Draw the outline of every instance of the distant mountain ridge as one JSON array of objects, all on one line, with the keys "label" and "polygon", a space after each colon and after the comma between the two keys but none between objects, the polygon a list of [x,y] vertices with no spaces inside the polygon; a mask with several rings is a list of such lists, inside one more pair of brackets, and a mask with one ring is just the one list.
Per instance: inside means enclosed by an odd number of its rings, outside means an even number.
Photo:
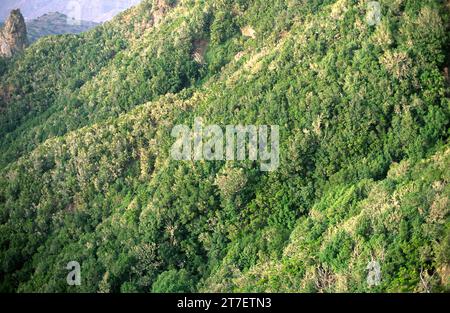
[{"label": "distant mountain ridge", "polygon": [[139,0],[117,0],[113,1],[103,0],[94,1],[82,0],[77,1],[63,0],[2,0],[0,7],[0,21],[6,19],[11,10],[19,8],[23,14],[26,20],[35,19],[49,12],[60,12],[71,17],[78,15],[80,15],[77,19],[99,22],[103,22],[109,20],[120,12],[137,4],[141,1]]},{"label": "distant mountain ridge", "polygon": [[30,44],[35,41],[41,37],[49,35],[70,34],[77,34],[88,30],[100,24],[88,21],[80,21],[72,20],[67,16],[61,13],[57,12],[52,12],[27,22],[28,36]]}]

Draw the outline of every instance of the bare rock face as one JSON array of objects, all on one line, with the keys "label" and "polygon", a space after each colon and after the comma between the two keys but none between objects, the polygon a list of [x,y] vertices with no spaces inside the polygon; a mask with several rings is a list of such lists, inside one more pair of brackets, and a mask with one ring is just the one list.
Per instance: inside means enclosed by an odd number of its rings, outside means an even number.
[{"label": "bare rock face", "polygon": [[196,62],[199,64],[204,65],[205,63],[205,54],[208,47],[208,41],[204,40],[196,40],[193,42],[194,50],[192,56],[195,62]]},{"label": "bare rock face", "polygon": [[25,21],[19,9],[11,11],[11,12],[3,28],[4,29],[0,29],[0,56],[9,58],[17,53],[21,52],[25,49],[28,44],[27,35],[27,30],[26,26]]}]

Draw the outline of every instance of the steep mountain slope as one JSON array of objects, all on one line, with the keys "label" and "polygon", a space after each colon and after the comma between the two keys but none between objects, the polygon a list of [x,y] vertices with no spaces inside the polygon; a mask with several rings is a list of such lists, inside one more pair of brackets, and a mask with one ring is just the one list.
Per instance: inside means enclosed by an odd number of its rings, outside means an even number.
[{"label": "steep mountain slope", "polygon": [[[447,43],[448,13],[442,3],[430,0],[381,1],[382,23],[372,26],[366,22],[367,7],[365,1],[262,1],[187,1],[149,0],[85,34],[44,38],[5,65],[0,82],[0,204],[1,290],[16,291],[147,292],[215,290],[220,291],[448,291],[449,270],[448,159],[449,89],[443,73]],[[203,117],[205,124],[230,125],[280,125],[280,166],[275,172],[261,172],[258,163],[247,161],[174,161],[170,155],[172,127],[182,124],[192,126],[195,117]],[[82,264],[82,286],[67,286],[65,264],[75,260]],[[379,262],[382,272],[382,284],[371,288],[366,282],[366,266],[372,261]]]},{"label": "steep mountain slope", "polygon": [[[84,36],[81,42],[73,37],[49,38],[33,46],[28,53],[13,70],[5,75],[7,79],[0,88],[0,98],[3,98],[4,115],[0,116],[2,132],[0,143],[5,152],[1,157],[1,162],[18,157],[24,149],[32,149],[36,143],[42,142],[48,138],[124,112],[137,105],[168,92],[177,92],[199,78],[200,65],[191,56],[192,40],[202,25],[192,25],[192,34],[185,36],[172,30],[188,17],[174,14],[171,22],[161,26],[165,29],[158,33],[152,33],[154,21],[162,16],[160,6],[153,10],[144,3],[140,11],[132,10],[119,17],[121,24],[105,24]],[[15,102],[14,106],[9,105],[10,90],[16,90],[16,95],[22,92],[16,89],[30,89],[24,97],[20,96]],[[63,59],[58,63],[50,64],[44,60],[50,57]],[[42,60],[47,67],[43,70],[37,59]],[[155,53],[159,53],[163,57],[155,58]],[[200,18],[197,23],[205,23]],[[33,75],[28,75],[31,67]]]},{"label": "steep mountain slope", "polygon": [[88,30],[98,25],[97,23],[86,21],[81,21],[71,20],[65,15],[58,12],[51,12],[37,18],[29,21],[26,23],[27,27],[28,35],[29,40],[31,43],[42,37],[50,35],[71,34],[77,34]]},{"label": "steep mountain slope", "polygon": [[448,291],[450,268],[448,262],[450,247],[450,238],[448,228],[449,201],[450,193],[449,185],[450,149],[446,147],[430,157],[414,165],[407,160],[392,165],[385,179],[380,181],[362,180],[356,184],[335,186],[316,203],[307,215],[298,220],[281,258],[269,258],[261,260],[243,274],[230,258],[231,254],[224,258],[222,267],[236,275],[227,277],[222,269],[209,279],[203,288],[205,292],[213,290],[224,291],[255,292],[303,292],[307,291],[336,292],[357,292],[367,289],[366,280],[369,260],[382,264],[382,285],[373,287],[372,291],[405,292],[429,292]]}]

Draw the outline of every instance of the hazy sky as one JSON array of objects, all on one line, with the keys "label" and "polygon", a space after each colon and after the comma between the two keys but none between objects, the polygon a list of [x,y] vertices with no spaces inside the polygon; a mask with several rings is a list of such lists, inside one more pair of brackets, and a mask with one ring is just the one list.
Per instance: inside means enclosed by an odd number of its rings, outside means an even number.
[{"label": "hazy sky", "polygon": [[57,0],[0,0],[0,20],[5,20],[12,9],[19,8],[26,19],[32,19],[43,15],[50,12],[59,12],[74,18],[89,21],[102,22],[110,19],[120,12],[140,2],[142,0]]}]

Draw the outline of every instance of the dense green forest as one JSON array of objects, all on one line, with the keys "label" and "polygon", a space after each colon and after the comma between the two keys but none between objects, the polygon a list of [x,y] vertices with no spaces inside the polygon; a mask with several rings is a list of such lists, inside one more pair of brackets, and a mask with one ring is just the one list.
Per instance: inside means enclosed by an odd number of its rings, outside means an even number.
[{"label": "dense green forest", "polygon": [[[449,130],[450,97],[449,78],[449,3],[443,0],[380,0],[382,21],[374,26],[366,22],[368,0],[144,0],[141,4],[83,34],[44,37],[33,44],[22,54],[0,63],[0,292],[450,292],[450,237],[449,202],[450,159]],[[170,155],[173,126],[182,124],[191,125],[198,116],[210,125],[280,125],[280,166],[276,171],[262,172],[255,161],[174,161]],[[66,264],[72,260],[81,263],[82,285],[68,286]],[[381,265],[381,282],[375,286],[367,285],[368,264],[374,260]]]}]

